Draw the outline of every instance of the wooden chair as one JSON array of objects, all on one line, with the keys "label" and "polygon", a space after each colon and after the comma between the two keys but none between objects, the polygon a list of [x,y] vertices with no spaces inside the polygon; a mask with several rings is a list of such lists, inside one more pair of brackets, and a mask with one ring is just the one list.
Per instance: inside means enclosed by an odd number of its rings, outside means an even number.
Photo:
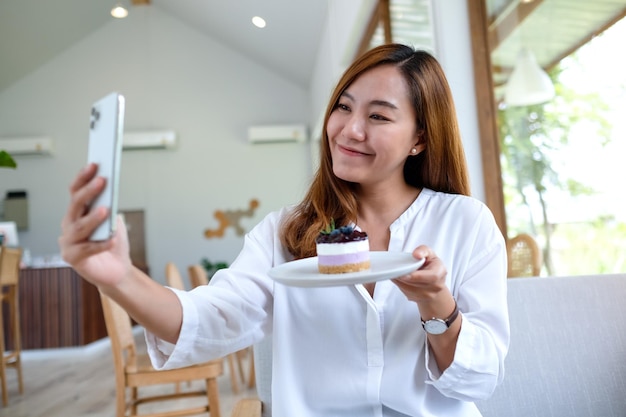
[{"label": "wooden chair", "polygon": [[257,394],[257,398],[247,398],[239,401],[232,410],[231,417],[252,417],[271,416],[272,412],[272,398],[271,394],[272,376],[272,340],[270,338],[260,341],[254,348],[254,352],[257,383],[256,388]]},{"label": "wooden chair", "polygon": [[165,267],[165,271],[166,283],[168,286],[176,289],[185,290],[184,282],[181,274],[177,266],[172,262],[168,262]]},{"label": "wooden chair", "polygon": [[[150,402],[174,400],[184,398],[202,396],[207,398],[207,404],[190,408],[159,412],[152,414],[140,414],[146,417],[167,417],[195,415],[209,412],[211,417],[220,417],[219,395],[217,378],[223,374],[222,361],[218,360],[183,368],[168,370],[156,370],[151,366],[147,354],[138,354],[132,332],[130,317],[127,312],[111,299],[100,292],[106,326],[111,341],[116,379],[116,417],[127,416],[126,412],[130,409],[130,416],[138,416],[138,405]],[[148,386],[182,382],[192,380],[205,380],[206,390],[201,390],[168,394],[139,396],[138,388]],[[127,403],[127,387],[132,392]]]},{"label": "wooden chair", "polygon": [[540,276],[542,261],[542,256],[538,245],[534,238],[528,234],[522,233],[507,241],[508,268],[507,275],[509,278],[516,277]]},{"label": "wooden chair", "polygon": [[[235,368],[235,363],[236,361],[239,377],[244,385],[246,383],[246,379],[242,361],[245,356],[249,356],[250,360],[249,373],[249,378],[247,384],[249,388],[253,388],[255,384],[254,367],[254,357],[251,351],[253,347],[248,347],[227,356],[227,359],[229,370],[231,377],[231,388],[234,394],[239,393],[239,382],[238,384]],[[199,264],[193,264],[188,267],[188,272],[191,285],[192,288],[203,285],[207,285],[209,281],[207,273],[204,267]]]},{"label": "wooden chair", "polygon": [[[176,264],[172,262],[168,262],[165,267],[165,271],[166,285],[172,288],[181,290],[185,290],[183,278]],[[180,392],[180,382],[177,382],[175,385],[176,392]],[[191,383],[191,381],[187,381],[188,387]]]},{"label": "wooden chair", "polygon": [[255,398],[245,398],[237,402],[232,410],[231,417],[262,417],[262,404],[260,400]]},{"label": "wooden chair", "polygon": [[[17,373],[19,394],[23,394],[23,381],[21,361],[21,340],[18,298],[20,261],[22,256],[22,252],[21,248],[13,248],[2,246],[0,249],[0,353],[2,356],[0,359],[0,376],[2,392],[2,399],[4,407],[8,405],[7,377],[6,373],[8,368],[15,368]],[[5,345],[4,312],[4,308],[5,302],[8,306],[9,316],[7,334],[11,334],[12,346],[12,350],[7,350]]]},{"label": "wooden chair", "polygon": [[207,285],[209,281],[207,273],[203,266],[199,264],[195,264],[188,267],[189,278],[190,282],[192,288],[202,285]]}]

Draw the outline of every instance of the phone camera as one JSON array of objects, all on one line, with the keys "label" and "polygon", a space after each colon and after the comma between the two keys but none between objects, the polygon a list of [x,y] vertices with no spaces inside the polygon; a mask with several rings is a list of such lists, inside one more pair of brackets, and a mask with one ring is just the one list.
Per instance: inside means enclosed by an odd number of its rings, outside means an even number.
[{"label": "phone camera", "polygon": [[96,122],[99,120],[100,114],[95,107],[92,107],[90,121],[90,129],[94,129],[95,127]]}]

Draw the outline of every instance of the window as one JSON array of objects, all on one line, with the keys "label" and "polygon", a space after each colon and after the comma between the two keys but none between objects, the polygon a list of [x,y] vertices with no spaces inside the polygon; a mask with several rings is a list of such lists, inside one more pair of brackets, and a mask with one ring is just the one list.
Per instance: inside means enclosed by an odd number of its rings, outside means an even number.
[{"label": "window", "polygon": [[374,11],[358,52],[359,54],[376,46],[393,42],[401,43],[434,53],[434,34],[432,25],[431,0],[380,0],[377,7]]},{"label": "window", "polygon": [[[626,154],[626,128],[618,109],[626,109],[626,66],[614,58],[626,36],[625,1],[601,0],[590,2],[561,2],[554,0],[468,0],[473,46],[478,107],[479,111],[487,201],[506,236],[528,233],[537,239],[543,254],[542,274],[547,275],[569,275],[625,272],[626,260],[620,248],[626,247],[626,211],[620,195],[620,178],[626,178],[626,171],[618,156]],[[534,61],[554,88],[554,96],[514,99],[513,72],[519,72],[520,65],[530,66]],[[528,86],[517,90],[528,93]],[[523,54],[527,63],[519,64]]]}]

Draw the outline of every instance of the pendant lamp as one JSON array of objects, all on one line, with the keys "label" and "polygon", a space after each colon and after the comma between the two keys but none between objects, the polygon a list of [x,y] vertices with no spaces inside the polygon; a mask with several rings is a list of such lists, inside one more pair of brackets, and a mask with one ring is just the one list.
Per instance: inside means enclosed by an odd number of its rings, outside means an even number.
[{"label": "pendant lamp", "polygon": [[533,53],[528,48],[523,48],[519,53],[517,59],[516,64],[505,88],[504,97],[505,103],[510,106],[526,106],[544,103],[552,99],[555,94],[554,85],[546,72],[539,66]]}]

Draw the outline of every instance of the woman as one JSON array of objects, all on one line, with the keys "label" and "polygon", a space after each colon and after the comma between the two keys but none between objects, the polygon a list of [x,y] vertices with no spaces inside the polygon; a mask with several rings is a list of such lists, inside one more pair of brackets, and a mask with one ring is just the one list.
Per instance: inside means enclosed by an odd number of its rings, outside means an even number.
[{"label": "woman", "polygon": [[[326,112],[321,147],[321,165],[307,194],[300,204],[269,214],[246,236],[243,249],[230,268],[218,271],[209,285],[186,292],[165,288],[131,266],[124,226],[109,243],[88,242],[89,234],[107,215],[101,207],[87,214],[83,208],[103,189],[104,181],[96,176],[94,165],[84,169],[71,186],[71,203],[64,219],[60,243],[64,258],[83,276],[124,307],[145,328],[152,358],[157,367],[176,367],[220,357],[270,337],[273,343],[272,395],[274,416],[480,416],[472,401],[487,398],[502,379],[509,334],[506,300],[506,258],[504,241],[487,207],[469,196],[467,171],[451,93],[440,65],[430,54],[400,45],[384,45],[364,54],[347,70],[335,89]],[[294,288],[275,283],[267,276],[268,269],[289,261],[315,255],[315,237],[332,219],[339,225],[350,224],[368,233],[371,250],[412,252],[416,259],[425,259],[424,266],[410,274],[373,284],[320,288]]]}]

